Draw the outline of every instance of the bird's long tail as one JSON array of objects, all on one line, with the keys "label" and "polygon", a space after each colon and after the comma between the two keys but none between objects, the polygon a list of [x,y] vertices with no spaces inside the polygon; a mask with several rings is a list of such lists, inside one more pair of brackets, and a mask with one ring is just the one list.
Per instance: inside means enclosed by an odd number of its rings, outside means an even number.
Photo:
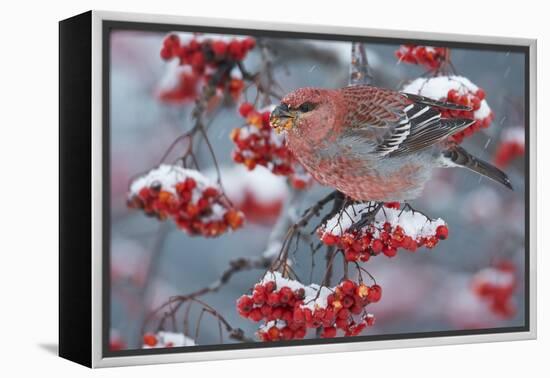
[{"label": "bird's long tail", "polygon": [[507,175],[499,169],[488,163],[475,157],[469,153],[464,148],[455,145],[451,147],[443,152],[443,165],[448,167],[455,166],[463,167],[489,178],[513,190],[513,188]]}]

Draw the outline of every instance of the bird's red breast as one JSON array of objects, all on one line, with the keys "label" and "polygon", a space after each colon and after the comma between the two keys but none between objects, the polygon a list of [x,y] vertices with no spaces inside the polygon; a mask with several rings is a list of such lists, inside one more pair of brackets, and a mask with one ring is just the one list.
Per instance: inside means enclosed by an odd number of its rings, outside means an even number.
[{"label": "bird's red breast", "polygon": [[397,168],[390,174],[379,170],[376,162],[352,155],[343,149],[337,148],[335,155],[327,155],[314,146],[308,145],[294,138],[289,138],[289,148],[294,151],[301,151],[294,155],[306,169],[319,183],[336,189],[350,197],[357,200],[397,201],[407,198],[414,198],[422,189],[424,180],[418,180],[426,174],[422,167],[412,162]]}]

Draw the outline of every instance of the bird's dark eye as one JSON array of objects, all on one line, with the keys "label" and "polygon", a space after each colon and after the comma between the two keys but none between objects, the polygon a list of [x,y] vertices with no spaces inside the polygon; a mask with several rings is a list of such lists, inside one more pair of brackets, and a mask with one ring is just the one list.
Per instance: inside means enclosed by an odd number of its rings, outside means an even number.
[{"label": "bird's dark eye", "polygon": [[309,102],[305,102],[299,106],[298,110],[302,112],[307,112],[312,111],[315,107],[315,105],[313,103]]}]

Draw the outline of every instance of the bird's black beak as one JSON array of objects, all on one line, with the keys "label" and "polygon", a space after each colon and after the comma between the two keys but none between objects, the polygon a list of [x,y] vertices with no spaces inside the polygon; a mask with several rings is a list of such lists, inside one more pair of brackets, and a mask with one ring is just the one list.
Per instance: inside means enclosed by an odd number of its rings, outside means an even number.
[{"label": "bird's black beak", "polygon": [[293,112],[289,110],[288,105],[284,104],[280,104],[274,108],[270,115],[270,123],[277,133],[279,133],[285,130],[289,130],[293,127],[296,116]]}]

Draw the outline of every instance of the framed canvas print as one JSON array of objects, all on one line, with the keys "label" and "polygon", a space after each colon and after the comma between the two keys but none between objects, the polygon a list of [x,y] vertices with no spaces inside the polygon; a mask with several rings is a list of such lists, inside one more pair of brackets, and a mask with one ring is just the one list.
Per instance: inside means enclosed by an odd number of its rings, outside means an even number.
[{"label": "framed canvas print", "polygon": [[266,23],[91,11],[60,22],[60,356],[95,367],[492,341],[535,338],[535,201],[536,41],[523,39]]}]

